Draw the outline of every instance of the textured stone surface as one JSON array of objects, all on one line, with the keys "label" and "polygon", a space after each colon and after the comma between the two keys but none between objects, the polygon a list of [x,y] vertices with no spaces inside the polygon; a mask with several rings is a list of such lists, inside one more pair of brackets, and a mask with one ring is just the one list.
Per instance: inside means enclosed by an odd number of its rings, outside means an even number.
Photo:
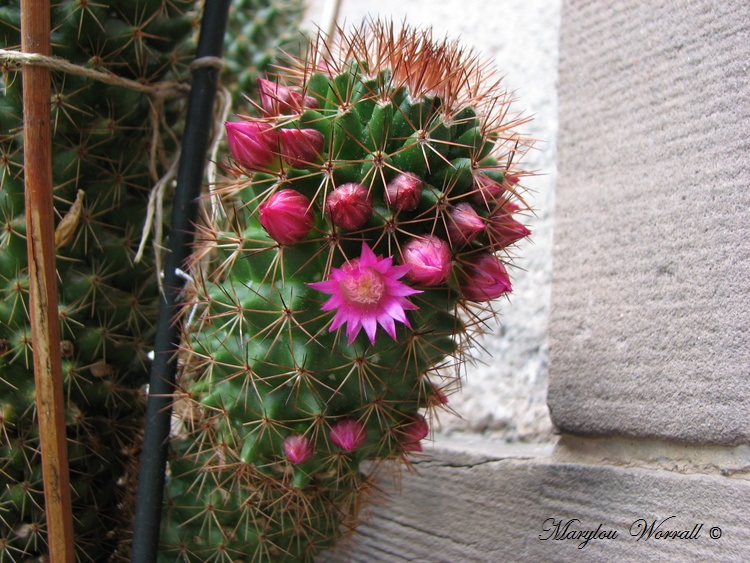
[{"label": "textured stone surface", "polygon": [[[441,427],[448,432],[482,432],[511,440],[549,440],[552,434],[546,400],[547,367],[548,363],[547,336],[552,268],[552,226],[556,172],[557,101],[556,94],[560,0],[454,0],[443,2],[431,0],[381,0],[377,2],[342,0],[338,21],[347,26],[355,26],[368,16],[386,18],[416,26],[432,26],[437,40],[449,35],[494,62],[508,89],[516,93],[518,109],[535,118],[524,130],[528,135],[541,140],[526,160],[528,168],[541,173],[525,182],[531,190],[527,198],[537,214],[526,221],[533,232],[530,242],[524,242],[517,251],[519,267],[513,270],[514,292],[510,299],[499,301],[500,323],[493,323],[480,343],[484,350],[476,349],[477,365],[468,366],[463,390],[451,397],[451,406],[463,417],[440,415]],[[326,1],[311,1],[308,17],[310,22],[325,28],[324,16]]]},{"label": "textured stone surface", "polygon": [[587,434],[614,434],[728,444],[747,443],[750,438],[750,340],[747,332],[750,325],[750,97],[750,5],[746,2],[657,2],[644,9],[643,3],[579,2],[564,2],[561,34],[559,176],[556,208],[555,265],[550,334],[551,352],[549,403],[554,423],[564,431]]},{"label": "textured stone surface", "polygon": [[[540,447],[490,450],[485,443],[482,453],[442,450],[433,452],[433,459],[415,464],[417,474],[404,475],[400,495],[391,498],[387,505],[374,508],[370,519],[360,530],[346,551],[325,557],[323,561],[372,562],[420,561],[429,562],[570,561],[750,561],[750,538],[745,511],[736,509],[750,502],[750,481],[713,475],[682,474],[668,471],[553,462]],[[577,518],[567,530],[606,530],[619,532],[615,539],[596,539],[579,549],[582,540],[539,539],[550,535],[551,518],[564,523]],[[638,519],[658,523],[672,516],[660,529],[691,531],[703,524],[696,539],[640,539],[630,534],[644,530]],[[711,539],[708,531],[715,526],[721,527],[721,539]]]}]

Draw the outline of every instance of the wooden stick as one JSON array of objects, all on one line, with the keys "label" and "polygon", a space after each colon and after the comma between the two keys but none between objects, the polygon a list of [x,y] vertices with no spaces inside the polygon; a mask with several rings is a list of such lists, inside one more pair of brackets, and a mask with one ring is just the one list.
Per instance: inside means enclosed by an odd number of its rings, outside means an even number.
[{"label": "wooden stick", "polygon": [[[74,563],[74,546],[65,420],[56,278],[52,176],[50,100],[51,90],[49,69],[28,65],[23,68],[24,155],[25,201],[30,290],[30,304],[37,413],[39,429],[47,524],[49,556],[52,563]],[[21,20],[22,52],[50,55],[50,13],[49,0],[21,0]]]}]

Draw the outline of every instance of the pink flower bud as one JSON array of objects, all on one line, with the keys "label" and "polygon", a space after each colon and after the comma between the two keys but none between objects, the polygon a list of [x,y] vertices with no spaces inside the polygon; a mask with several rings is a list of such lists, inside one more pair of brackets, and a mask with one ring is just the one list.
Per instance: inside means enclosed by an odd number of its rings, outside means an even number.
[{"label": "pink flower bud", "polygon": [[473,202],[479,205],[483,205],[489,208],[497,199],[501,197],[504,191],[502,185],[483,174],[478,174],[474,177],[473,188],[471,194],[471,198]]},{"label": "pink flower bud", "polygon": [[300,93],[287,87],[266,79],[258,78],[259,91],[259,95],[261,102],[261,106],[265,114],[269,116],[284,115],[292,113],[298,113],[307,108],[317,108],[318,104],[316,100],[309,96],[304,96]]},{"label": "pink flower bud", "polygon": [[255,121],[245,121],[241,122],[226,122],[225,125],[229,147],[234,158],[241,166],[254,170],[268,170],[276,160],[278,151],[278,135],[276,130],[267,123]]},{"label": "pink flower bud", "polygon": [[365,427],[360,421],[353,419],[344,419],[333,424],[329,433],[329,438],[333,444],[346,451],[353,451],[361,447],[365,440],[367,435]]},{"label": "pink flower bud", "polygon": [[282,244],[293,244],[304,240],[313,226],[314,218],[309,199],[304,195],[292,189],[283,189],[274,193],[265,201],[259,205],[259,222],[273,239]]},{"label": "pink flower bud", "polygon": [[428,398],[428,404],[431,406],[440,406],[445,405],[449,403],[449,398],[442,389],[435,388],[432,393]]},{"label": "pink flower bud", "polygon": [[318,161],[323,151],[324,139],[323,134],[313,129],[280,129],[278,133],[281,143],[281,153],[284,160],[291,166],[295,168],[306,168]]},{"label": "pink flower bud", "polygon": [[447,242],[433,235],[427,235],[423,237],[411,239],[403,246],[401,260],[403,264],[412,266],[406,274],[407,279],[414,283],[429,286],[439,285],[447,280],[451,271],[451,256],[449,246]]},{"label": "pink flower bud", "polygon": [[448,234],[451,242],[454,246],[459,246],[467,244],[473,240],[478,234],[484,230],[485,226],[484,220],[478,214],[471,204],[463,202],[456,205],[448,214],[447,225]]},{"label": "pink flower bud", "polygon": [[287,458],[290,461],[295,464],[300,464],[310,459],[314,453],[314,447],[309,438],[303,435],[296,434],[286,437],[283,443],[283,450]]},{"label": "pink flower bud", "polygon": [[499,250],[506,247],[531,234],[531,231],[525,226],[513,218],[512,213],[518,211],[519,207],[513,202],[507,200],[500,203],[496,209],[489,215],[488,230],[491,245],[493,250]]},{"label": "pink flower bud", "polygon": [[357,183],[347,183],[339,186],[329,194],[326,203],[326,211],[334,225],[347,230],[355,230],[364,226],[372,215],[373,209],[373,203],[367,187]]},{"label": "pink flower bud", "polygon": [[461,292],[466,299],[477,302],[489,301],[513,290],[505,265],[494,254],[482,253],[473,258],[469,263],[464,266],[464,270],[460,285]]},{"label": "pink flower bud", "polygon": [[388,183],[386,187],[386,199],[389,205],[395,209],[408,211],[414,209],[418,206],[422,193],[424,182],[417,175],[408,172],[399,174]]},{"label": "pink flower bud", "polygon": [[421,440],[425,438],[429,433],[429,427],[427,422],[422,415],[416,414],[400,428],[400,432],[399,441],[403,450],[407,452],[419,452],[423,451]]}]

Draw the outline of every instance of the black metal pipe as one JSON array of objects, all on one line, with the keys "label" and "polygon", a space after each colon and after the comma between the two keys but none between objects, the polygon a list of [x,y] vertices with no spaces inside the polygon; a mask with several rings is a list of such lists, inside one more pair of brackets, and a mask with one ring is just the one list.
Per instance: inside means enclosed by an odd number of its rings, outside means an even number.
[{"label": "black metal pipe", "polygon": [[160,303],[153,362],[151,371],[134,520],[130,559],[134,563],[152,563],[157,560],[171,414],[171,404],[177,368],[176,354],[180,335],[180,323],[176,322],[185,280],[179,273],[189,255],[194,236],[193,232],[203,180],[210,133],[214,119],[214,105],[220,70],[216,65],[200,64],[201,60],[210,61],[207,57],[221,57],[222,53],[230,0],[209,0],[205,3],[196,55],[197,64],[193,67],[192,78],[172,213],[169,252],[166,258],[163,283],[164,291]]}]

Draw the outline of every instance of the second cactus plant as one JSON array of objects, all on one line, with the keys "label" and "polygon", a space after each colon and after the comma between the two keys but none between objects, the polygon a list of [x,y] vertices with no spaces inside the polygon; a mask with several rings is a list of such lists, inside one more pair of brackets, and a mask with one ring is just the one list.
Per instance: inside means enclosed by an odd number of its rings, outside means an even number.
[{"label": "second cactus plant", "polygon": [[162,537],[164,560],[306,560],[334,545],[357,525],[359,507],[373,492],[373,472],[420,453],[434,409],[444,406],[461,373],[472,338],[493,315],[492,300],[511,292],[510,247],[531,233],[517,217],[526,207],[519,191],[524,172],[518,162],[532,142],[516,131],[526,118],[513,112],[509,97],[487,64],[455,42],[433,40],[431,32],[371,21],[327,46],[322,36],[312,41],[307,57],[259,83],[258,115],[226,124],[231,157],[226,165],[227,182],[216,187],[224,207],[201,225],[190,270],[193,281],[185,301],[186,326],[181,355],[183,372],[174,406],[181,422],[175,426]]}]

